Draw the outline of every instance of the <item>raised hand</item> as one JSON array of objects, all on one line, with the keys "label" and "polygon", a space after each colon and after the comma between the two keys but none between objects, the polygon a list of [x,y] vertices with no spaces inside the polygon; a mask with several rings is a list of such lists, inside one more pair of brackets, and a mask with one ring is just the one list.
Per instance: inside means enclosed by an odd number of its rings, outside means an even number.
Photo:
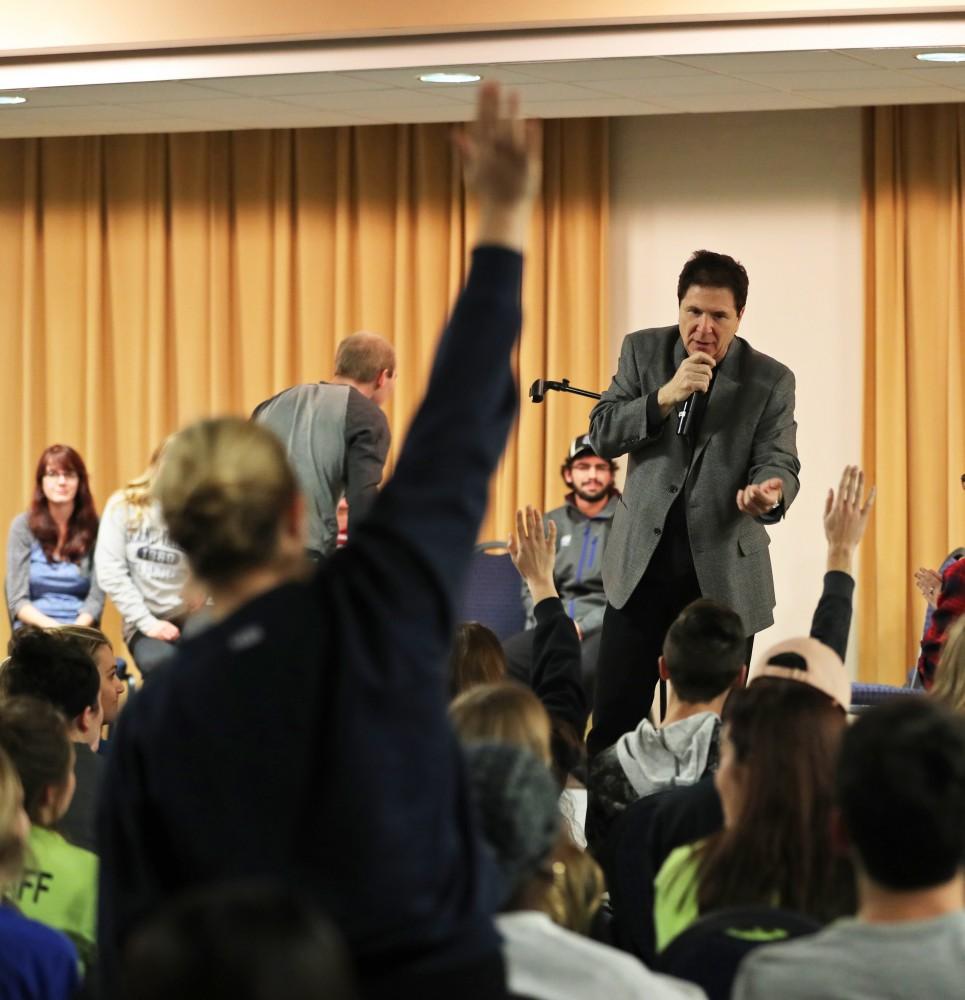
[{"label": "raised hand", "polygon": [[469,126],[454,133],[454,142],[461,155],[467,188],[478,196],[480,207],[480,228],[477,241],[521,247],[524,241],[529,206],[539,186],[541,170],[540,147],[541,139],[538,123],[520,119],[518,96],[513,92],[504,93],[496,82],[487,82],[479,88],[476,118]]},{"label": "raised hand", "polygon": [[942,584],[942,579],[937,571],[922,567],[917,570],[914,575],[915,584],[931,608],[935,607]]},{"label": "raised hand", "polygon": [[842,473],[837,495],[830,488],[826,499],[824,515],[824,529],[828,544],[828,569],[838,569],[850,573],[852,556],[863,536],[876,496],[876,488],[872,487],[863,503],[864,475],[858,466],[846,466]]},{"label": "raised hand", "polygon": [[534,604],[548,597],[558,596],[554,580],[554,572],[556,553],[557,527],[554,521],[544,522],[542,513],[530,505],[525,510],[519,509],[516,514],[516,532],[510,535],[508,547],[513,563],[531,591]]},{"label": "raised hand", "polygon": [[783,482],[778,476],[759,484],[750,484],[737,492],[736,500],[739,511],[754,517],[758,517],[768,512],[781,502],[783,494]]}]

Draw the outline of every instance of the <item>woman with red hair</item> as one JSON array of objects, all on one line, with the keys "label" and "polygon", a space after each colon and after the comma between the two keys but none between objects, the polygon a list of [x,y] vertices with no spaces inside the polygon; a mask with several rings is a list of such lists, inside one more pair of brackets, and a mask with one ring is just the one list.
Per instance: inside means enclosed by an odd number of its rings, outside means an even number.
[{"label": "woman with red hair", "polygon": [[104,597],[93,572],[93,554],[98,526],[98,519],[90,489],[86,467],[80,455],[68,445],[53,444],[42,453],[36,469],[34,494],[28,510],[13,519],[8,537],[6,591],[9,614],[15,629],[27,624],[46,628],[66,624],[89,626],[98,624],[103,610]]}]

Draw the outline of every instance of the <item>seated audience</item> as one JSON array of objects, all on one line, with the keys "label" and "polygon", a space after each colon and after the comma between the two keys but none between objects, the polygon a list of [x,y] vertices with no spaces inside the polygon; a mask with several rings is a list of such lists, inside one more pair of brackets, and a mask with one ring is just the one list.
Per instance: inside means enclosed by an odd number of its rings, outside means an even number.
[{"label": "seated audience", "polygon": [[837,771],[838,830],[840,839],[850,847],[857,881],[857,917],[840,921],[815,936],[755,951],[742,962],[733,994],[735,1000],[860,1000],[871,997],[955,997],[963,994],[962,973],[965,968],[965,926],[963,864],[965,853],[965,721],[924,697],[892,700],[861,716],[844,735]]},{"label": "seated audience", "polygon": [[176,898],[135,933],[124,958],[124,1000],[342,1000],[354,1000],[357,996],[343,943],[335,928],[305,898],[279,886],[242,883],[215,886]]},{"label": "seated audience", "polygon": [[[546,898],[546,910],[553,922],[575,933],[590,937],[597,937],[597,923],[606,890],[606,885],[602,870],[589,853],[576,843],[570,843],[564,837],[556,846],[553,865],[554,879]],[[566,816],[561,806],[561,813],[566,821]]]},{"label": "seated audience", "polygon": [[943,647],[931,692],[931,696],[937,701],[943,703],[949,708],[959,714],[965,714],[965,616],[961,616],[949,631]]},{"label": "seated audience", "polygon": [[67,809],[56,824],[59,831],[72,843],[95,852],[95,808],[105,761],[96,752],[100,740],[103,715],[101,700],[101,677],[90,656],[80,644],[56,631],[48,633],[29,628],[11,640],[10,655],[2,676],[3,692],[10,696],[24,695],[51,703],[68,722],[68,735],[73,747],[73,783],[75,787]]},{"label": "seated audience", "polygon": [[[581,645],[582,677],[591,698],[606,600],[603,589],[602,558],[619,495],[614,482],[616,467],[614,462],[597,456],[586,433],[573,439],[561,469],[561,475],[570,492],[566,495],[564,505],[546,513],[546,520],[555,523],[557,544],[555,553],[553,579],[566,614],[576,623]],[[537,622],[533,598],[525,585],[521,594],[527,614],[526,630],[506,639],[504,645],[511,675],[522,682],[529,682],[534,663],[533,644]]]},{"label": "seated audience", "polygon": [[95,565],[98,582],[117,608],[122,618],[124,640],[139,670],[146,675],[157,666],[171,658],[189,610],[185,602],[184,591],[189,577],[187,561],[181,549],[171,541],[157,501],[150,495],[164,451],[164,444],[153,453],[148,469],[109,498],[102,517],[95,552]]},{"label": "seated audience", "polygon": [[921,643],[921,652],[917,667],[918,675],[926,689],[930,689],[934,682],[936,668],[946,636],[951,626],[965,614],[965,558],[960,558],[951,564],[943,575],[941,586],[929,626],[923,636]]},{"label": "seated audience", "polygon": [[[468,279],[441,340],[429,384],[392,476],[364,518],[352,520],[349,544],[316,566],[305,560],[304,504],[280,439],[258,423],[229,418],[196,422],[170,441],[154,487],[172,540],[186,552],[192,572],[212,596],[212,625],[179,645],[176,659],[129,701],[115,726],[100,814],[101,876],[99,942],[104,995],[118,996],[119,960],[129,937],[170,898],[184,891],[248,875],[300,889],[324,908],[343,935],[366,999],[418,996],[423,1000],[491,1000],[505,995],[505,973],[491,909],[492,865],[477,836],[460,751],[446,717],[444,666],[489,487],[515,414],[517,397],[510,361],[520,328],[521,245],[538,176],[538,132],[522,123],[496,84],[481,87],[476,125],[459,138],[469,188],[479,196],[479,232]],[[437,476],[440,455],[446,456],[446,476]]]},{"label": "seated audience", "polygon": [[105,634],[96,628],[77,626],[61,626],[54,633],[72,641],[91,657],[100,675],[100,698],[103,715],[103,726],[110,726],[115,722],[120,711],[122,699],[127,686],[118,678],[117,663],[111,642]]},{"label": "seated audience", "polygon": [[478,744],[467,747],[466,754],[473,796],[484,837],[496,860],[501,877],[497,899],[501,912],[497,920],[507,964],[510,990],[514,995],[539,1000],[585,1000],[596,997],[659,1000],[663,998],[703,997],[703,993],[695,987],[652,973],[633,957],[556,925],[547,913],[548,896],[555,878],[554,853],[560,842],[560,819],[556,803],[556,786],[545,766],[524,748],[497,744]]},{"label": "seated audience", "polygon": [[15,629],[27,624],[45,628],[63,624],[93,625],[98,623],[103,611],[104,597],[94,574],[93,555],[98,528],[98,520],[84,462],[74,448],[56,443],[43,452],[36,468],[34,492],[29,510],[15,517],[11,525],[7,547],[6,595],[9,615]]},{"label": "seated audience", "polygon": [[497,636],[488,628],[478,622],[463,622],[457,627],[449,658],[449,698],[453,699],[476,685],[497,683],[506,677],[506,660]]},{"label": "seated audience", "polygon": [[661,678],[670,682],[668,706],[663,722],[655,725],[645,718],[634,731],[623,735],[614,746],[597,755],[590,761],[588,822],[590,839],[597,842],[605,837],[611,823],[632,801],[674,786],[691,784],[718,768],[720,715],[725,700],[733,689],[743,687],[746,677],[744,629],[739,616],[732,610],[702,598],[686,607],[669,628],[658,663]]},{"label": "seated audience", "polygon": [[545,708],[532,691],[515,681],[504,681],[494,684],[476,685],[452,701],[449,707],[449,717],[461,742],[466,745],[481,742],[494,743],[522,747],[528,750],[548,768],[552,765],[550,738],[551,734],[551,722]]},{"label": "seated audience", "polygon": [[[922,641],[927,636],[931,627],[935,608],[942,588],[943,577],[952,564],[965,557],[965,547],[957,547],[948,554],[937,570],[921,567],[914,573],[915,584],[926,601],[926,610],[922,632]],[[961,478],[961,486],[965,491],[965,473]]]},{"label": "seated audience", "polygon": [[11,897],[24,914],[68,935],[75,945],[82,963],[89,967],[94,957],[98,858],[94,854],[69,842],[55,829],[69,807],[74,791],[74,751],[63,716],[52,704],[31,697],[10,697],[0,704],[0,748],[8,755],[17,771],[23,788],[24,806],[30,822],[28,865],[24,868],[18,883],[11,890]]},{"label": "seated audience", "polygon": [[720,763],[714,779],[723,809],[723,828],[703,841],[677,848],[671,853],[655,877],[654,920],[658,952],[702,914],[732,906],[748,905],[777,906],[825,922],[850,911],[849,872],[834,854],[830,825],[835,757],[850,703],[850,684],[839,656],[815,639],[793,639],[769,649],[751,671],[748,688],[731,693],[725,708]]},{"label": "seated audience", "polygon": [[[654,878],[675,849],[705,839],[721,829],[724,819],[714,777],[709,775],[691,786],[674,788],[632,803],[612,826],[609,834],[601,843],[591,842],[591,847],[604,869],[610,890],[615,939],[649,962],[655,954],[654,907]],[[812,619],[811,638],[820,641],[844,660],[851,621],[854,580],[851,574],[854,554],[863,535],[874,501],[874,488],[863,502],[864,476],[856,467],[845,467],[837,493],[829,489],[823,520],[828,549],[823,590]],[[811,695],[804,685],[795,685],[805,698]]]},{"label": "seated audience", "polygon": [[[6,1000],[72,1000],[79,986],[79,973],[76,949],[65,935],[23,915],[5,893],[0,902],[0,995]],[[23,790],[15,768],[7,754],[0,748],[0,886],[8,887],[20,884],[28,847],[30,822],[24,810]]]}]

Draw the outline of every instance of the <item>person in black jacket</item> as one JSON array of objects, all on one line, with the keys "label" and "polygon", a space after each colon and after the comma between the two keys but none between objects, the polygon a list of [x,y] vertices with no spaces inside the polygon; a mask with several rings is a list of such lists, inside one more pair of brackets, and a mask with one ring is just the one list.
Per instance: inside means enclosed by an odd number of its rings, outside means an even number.
[{"label": "person in black jacket", "polygon": [[[394,475],[345,546],[311,575],[304,558],[302,502],[280,441],[258,424],[230,418],[195,423],[171,441],[156,488],[170,533],[213,598],[215,623],[180,647],[177,658],[132,699],[117,728],[99,823],[102,856],[99,923],[104,995],[116,996],[118,958],[130,933],[166,900],[183,890],[241,877],[267,879],[303,890],[327,912],[346,940],[364,997],[488,998],[504,996],[504,971],[493,921],[492,867],[478,839],[460,753],[446,719],[443,671],[461,593],[487,499],[487,488],[514,418],[518,396],[509,360],[520,328],[521,251],[538,174],[538,133],[518,119],[517,102],[491,84],[481,88],[476,125],[459,139],[468,184],[480,198],[480,223],[470,273],[440,344],[425,398],[411,426]],[[446,476],[437,476],[440,454],[446,458]]]}]

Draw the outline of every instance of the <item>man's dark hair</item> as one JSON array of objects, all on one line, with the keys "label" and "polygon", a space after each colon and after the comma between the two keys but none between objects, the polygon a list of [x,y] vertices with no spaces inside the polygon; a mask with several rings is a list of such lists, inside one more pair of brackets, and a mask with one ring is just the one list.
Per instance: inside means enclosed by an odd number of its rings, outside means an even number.
[{"label": "man's dark hair", "polygon": [[965,861],[965,720],[943,706],[921,696],[899,696],[861,716],[844,735],[837,771],[836,795],[851,842],[860,864],[874,882],[892,890],[905,891],[929,888],[948,882]]},{"label": "man's dark hair", "polygon": [[342,940],[334,927],[306,897],[271,883],[218,884],[175,898],[135,931],[125,952],[124,995],[129,1000],[272,1000],[354,1000],[358,996]]},{"label": "man's dark hair", "polygon": [[668,630],[663,646],[663,652],[674,690],[680,699],[687,702],[705,702],[721,694],[735,681],[743,665],[746,652],[746,639],[740,616],[728,607],[707,599],[700,599],[688,605],[678,616]]},{"label": "man's dark hair", "polygon": [[51,703],[73,722],[87,708],[97,708],[100,691],[100,675],[92,658],[77,641],[51,634],[38,629],[26,629],[12,638],[9,645],[9,659],[2,673],[2,690],[9,696],[29,696]]},{"label": "man's dark hair", "polygon": [[682,301],[691,286],[728,289],[732,292],[737,314],[741,314],[746,304],[749,282],[746,270],[740,263],[730,256],[706,250],[697,250],[690,257],[679,275],[677,290],[678,304]]}]

